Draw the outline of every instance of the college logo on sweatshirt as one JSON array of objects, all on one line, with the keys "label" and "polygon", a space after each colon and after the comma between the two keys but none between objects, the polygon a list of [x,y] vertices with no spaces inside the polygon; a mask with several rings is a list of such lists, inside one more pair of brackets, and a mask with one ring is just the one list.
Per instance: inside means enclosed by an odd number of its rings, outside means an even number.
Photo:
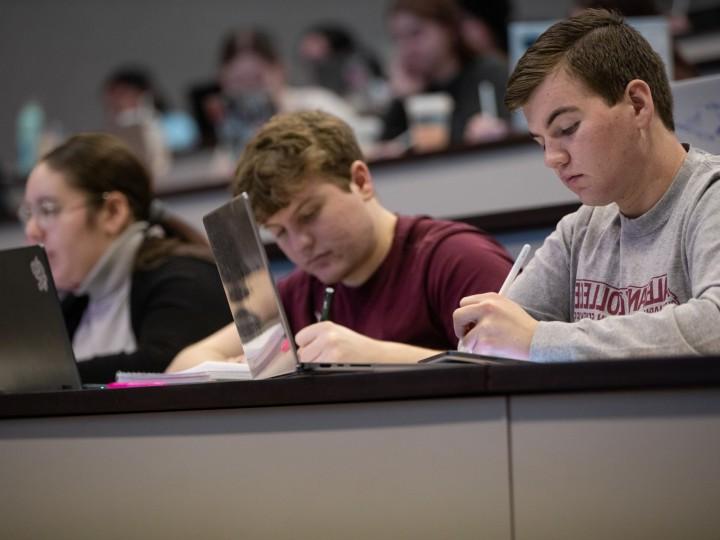
[{"label": "college logo on sweatshirt", "polygon": [[623,315],[641,311],[649,313],[660,311],[664,306],[672,304],[679,304],[677,297],[668,287],[667,274],[653,278],[645,285],[620,288],[598,281],[582,279],[577,279],[575,283],[574,300],[574,320],[587,319],[599,320],[611,315]]}]

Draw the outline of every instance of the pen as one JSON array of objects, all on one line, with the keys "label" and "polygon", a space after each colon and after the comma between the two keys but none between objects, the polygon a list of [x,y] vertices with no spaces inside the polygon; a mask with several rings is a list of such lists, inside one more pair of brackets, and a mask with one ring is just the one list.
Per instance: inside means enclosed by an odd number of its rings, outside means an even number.
[{"label": "pen", "polygon": [[330,310],[334,293],[335,291],[333,287],[328,286],[325,289],[321,312],[320,321],[325,321],[329,320]]},{"label": "pen", "polygon": [[528,258],[531,246],[528,244],[524,244],[509,273],[502,285],[498,293],[500,295],[505,295],[517,276],[524,266]]},{"label": "pen", "polygon": [[[515,280],[517,276],[524,266],[527,261],[531,247],[529,244],[524,244],[522,248],[501,287],[498,293],[501,296],[506,294],[508,290]],[[458,352],[473,352],[468,348],[466,347],[463,341],[461,337],[458,344]],[[473,327],[469,325],[465,334],[467,334]]]}]

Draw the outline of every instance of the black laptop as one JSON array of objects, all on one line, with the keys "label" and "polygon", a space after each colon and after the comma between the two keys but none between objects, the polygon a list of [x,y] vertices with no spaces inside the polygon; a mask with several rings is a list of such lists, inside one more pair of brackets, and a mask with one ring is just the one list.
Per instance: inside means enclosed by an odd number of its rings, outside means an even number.
[{"label": "black laptop", "polygon": [[17,393],[43,391],[74,390],[81,388],[81,383],[58,297],[45,251],[40,245],[30,246],[0,251],[0,393]]}]

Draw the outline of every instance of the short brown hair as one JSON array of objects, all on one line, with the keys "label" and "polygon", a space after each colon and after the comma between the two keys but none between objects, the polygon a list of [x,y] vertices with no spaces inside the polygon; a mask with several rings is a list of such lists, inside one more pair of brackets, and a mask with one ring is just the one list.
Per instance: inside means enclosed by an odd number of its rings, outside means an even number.
[{"label": "short brown hair", "polygon": [[230,31],[223,39],[220,49],[220,65],[224,66],[231,62],[238,56],[242,54],[249,53],[257,55],[268,63],[273,65],[281,63],[273,40],[269,33],[262,29],[256,28],[245,28]]},{"label": "short brown hair", "polygon": [[561,68],[584,83],[589,89],[601,97],[611,106],[620,101],[629,82],[638,79],[645,81],[651,90],[657,113],[665,126],[670,130],[674,130],[672,97],[664,65],[660,57],[638,31],[627,25],[620,15],[603,10],[589,9],[573,17],[556,23],[540,36],[521,58],[509,79],[505,100],[506,106],[511,110],[519,108],[527,102],[534,91],[550,73]]},{"label": "short brown hair", "polygon": [[351,127],[335,116],[319,111],[304,111],[276,115],[263,126],[248,143],[243,151],[236,169],[232,190],[234,195],[247,191],[258,222],[263,222],[270,216],[290,204],[294,195],[306,186],[311,176],[318,176],[318,180],[333,183],[345,190],[350,191],[351,169],[353,162],[364,159]]}]

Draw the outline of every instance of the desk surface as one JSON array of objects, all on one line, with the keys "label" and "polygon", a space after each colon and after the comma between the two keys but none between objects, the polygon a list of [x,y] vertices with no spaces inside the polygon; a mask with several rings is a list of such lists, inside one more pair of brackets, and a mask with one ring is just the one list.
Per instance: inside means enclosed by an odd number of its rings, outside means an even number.
[{"label": "desk surface", "polygon": [[716,357],[633,360],[619,360],[553,364],[473,365],[460,364],[425,366],[421,368],[378,373],[297,374],[292,376],[262,381],[241,381],[111,390],[91,390],[5,395],[0,395],[0,418],[8,418],[198,410],[297,405],[450,398],[490,395],[694,387],[720,387],[720,358]]}]

